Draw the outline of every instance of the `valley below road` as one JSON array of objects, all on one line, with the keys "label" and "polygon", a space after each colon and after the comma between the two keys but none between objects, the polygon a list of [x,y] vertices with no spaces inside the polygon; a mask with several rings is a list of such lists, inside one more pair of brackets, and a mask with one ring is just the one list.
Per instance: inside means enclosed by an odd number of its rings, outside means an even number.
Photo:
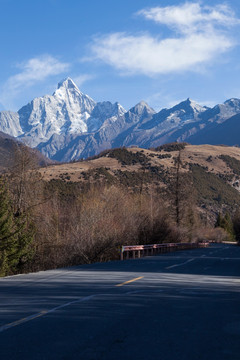
[{"label": "valley below road", "polygon": [[138,259],[94,264],[8,277],[0,279],[0,359],[14,360],[27,359],[40,360],[51,359],[116,360],[120,359],[169,360],[223,359],[239,360],[240,356],[240,247],[228,244],[212,244],[209,248],[181,251]]}]

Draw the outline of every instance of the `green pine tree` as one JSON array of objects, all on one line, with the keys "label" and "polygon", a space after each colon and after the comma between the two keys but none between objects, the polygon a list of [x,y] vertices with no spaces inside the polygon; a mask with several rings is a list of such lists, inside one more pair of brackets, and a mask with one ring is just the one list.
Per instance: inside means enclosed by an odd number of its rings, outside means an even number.
[{"label": "green pine tree", "polygon": [[15,255],[16,265],[16,269],[20,271],[22,267],[27,261],[31,259],[34,253],[34,250],[32,246],[35,234],[35,228],[33,224],[29,215],[23,214],[16,218],[15,219],[15,223],[17,227],[17,246]]},{"label": "green pine tree", "polygon": [[219,213],[216,222],[215,227],[220,227],[222,228],[228,233],[229,237],[229,241],[234,240],[235,236],[234,231],[233,222],[231,218],[231,217],[228,212],[227,212],[224,217]]},{"label": "green pine tree", "polygon": [[9,193],[3,180],[0,178],[0,276],[6,276],[4,275],[15,273],[21,270],[22,266],[32,257],[33,253],[31,245],[33,241],[35,230],[33,225],[26,213],[14,215]]},{"label": "green pine tree", "polygon": [[235,238],[239,245],[240,243],[240,213],[239,209],[238,209],[233,218],[233,226]]},{"label": "green pine tree", "polygon": [[223,222],[223,218],[220,212],[219,211],[215,225],[215,227],[222,227]]},{"label": "green pine tree", "polygon": [[16,251],[16,242],[17,240],[16,235],[16,231],[12,212],[10,200],[9,195],[3,180],[0,180],[0,275],[3,276],[7,274],[12,266],[10,258],[12,254]]},{"label": "green pine tree", "polygon": [[227,212],[224,217],[223,220],[223,227],[229,235],[229,240],[234,240],[234,231],[232,219],[229,213]]}]

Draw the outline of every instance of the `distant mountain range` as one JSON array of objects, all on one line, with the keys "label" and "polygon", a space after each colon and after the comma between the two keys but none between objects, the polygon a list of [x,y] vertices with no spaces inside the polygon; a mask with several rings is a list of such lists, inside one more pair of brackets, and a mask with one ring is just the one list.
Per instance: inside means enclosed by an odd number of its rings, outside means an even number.
[{"label": "distant mountain range", "polygon": [[109,101],[97,103],[87,95],[82,94],[72,79],[68,78],[58,84],[58,88],[53,94],[33,99],[30,103],[23,107],[18,112],[4,111],[0,112],[0,131],[10,135],[27,144],[40,150],[46,156],[57,161],[69,161],[94,155],[104,150],[116,147],[136,145],[145,148],[154,147],[168,142],[179,141],[184,141],[194,144],[217,144],[240,145],[240,140],[238,136],[240,124],[240,99],[231,99],[212,108],[202,106],[193,101],[188,99],[169,109],[163,109],[157,113],[148,104],[142,101],[128,111],[117,102],[113,104]]}]

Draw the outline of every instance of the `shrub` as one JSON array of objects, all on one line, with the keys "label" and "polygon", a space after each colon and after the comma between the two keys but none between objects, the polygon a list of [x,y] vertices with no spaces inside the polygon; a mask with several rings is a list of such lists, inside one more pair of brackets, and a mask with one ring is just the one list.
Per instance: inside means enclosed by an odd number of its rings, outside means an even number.
[{"label": "shrub", "polygon": [[231,157],[227,155],[220,155],[219,158],[223,160],[230,169],[232,169],[234,174],[236,175],[240,175],[240,161],[233,157]]},{"label": "shrub", "polygon": [[208,228],[204,227],[206,228],[200,228],[195,231],[195,240],[196,242],[201,241],[207,241],[205,240],[212,242],[220,242],[229,240],[229,236],[227,232],[222,228],[220,227],[212,228]]},{"label": "shrub", "polygon": [[165,152],[179,151],[184,149],[188,143],[184,142],[181,143],[175,142],[174,143],[170,143],[159,146],[155,148],[154,147],[154,151],[167,151]]}]

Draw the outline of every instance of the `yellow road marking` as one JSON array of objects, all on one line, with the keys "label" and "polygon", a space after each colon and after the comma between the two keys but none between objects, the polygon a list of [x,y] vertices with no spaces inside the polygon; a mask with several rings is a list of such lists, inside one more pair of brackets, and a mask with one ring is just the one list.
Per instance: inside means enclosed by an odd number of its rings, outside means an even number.
[{"label": "yellow road marking", "polygon": [[91,299],[97,295],[91,295],[89,296],[77,299],[73,301],[69,302],[48,310],[44,310],[39,313],[26,317],[11,323],[5,324],[7,325],[0,326],[0,332],[4,331],[8,329],[27,322],[43,316],[47,314],[52,313],[60,309],[64,308],[73,304],[80,303]]},{"label": "yellow road marking", "polygon": [[[55,312],[55,311],[63,308],[73,304],[82,302],[88,300],[92,298],[97,295],[91,295],[89,296],[72,301],[73,302],[66,303],[55,308],[48,310],[44,310],[40,312],[18,320],[7,324],[2,326],[0,326],[0,332],[4,331],[8,329],[19,325],[30,321],[43,316],[50,313]],[[115,286],[119,287],[130,283],[141,279],[144,277],[142,276],[141,276],[116,285]]]},{"label": "yellow road marking", "polygon": [[139,280],[143,278],[143,276],[139,277],[138,277],[127,281],[116,285],[114,285],[118,287],[123,286],[129,283]]},{"label": "yellow road marking", "polygon": [[23,323],[33,320],[46,314],[48,312],[44,310],[37,314],[27,317],[21,319],[11,323],[9,323],[1,327],[0,326],[0,331],[2,331],[9,328],[14,327]]}]

